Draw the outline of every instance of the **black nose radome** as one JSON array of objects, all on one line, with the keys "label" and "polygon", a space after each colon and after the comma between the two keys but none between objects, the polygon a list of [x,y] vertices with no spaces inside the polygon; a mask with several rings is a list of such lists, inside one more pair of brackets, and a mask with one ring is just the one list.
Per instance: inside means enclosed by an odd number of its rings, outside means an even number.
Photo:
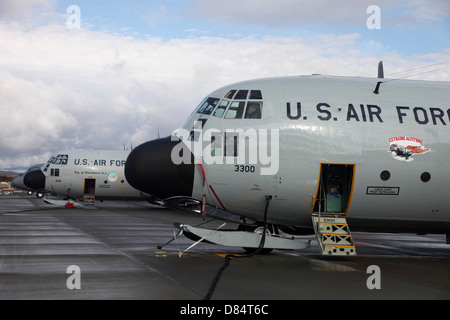
[{"label": "black nose radome", "polygon": [[192,153],[190,156],[190,163],[175,164],[172,160],[172,150],[181,140],[172,141],[170,135],[169,137],[153,140],[145,143],[133,149],[130,153],[126,161],[125,170],[125,175],[129,184],[135,188],[141,191],[161,199],[165,199],[176,196],[192,196],[192,192],[194,176],[194,159]]},{"label": "black nose radome", "polygon": [[41,190],[45,189],[45,177],[42,171],[40,170],[34,170],[36,171],[31,171],[25,174],[23,179],[24,185],[33,190]]}]

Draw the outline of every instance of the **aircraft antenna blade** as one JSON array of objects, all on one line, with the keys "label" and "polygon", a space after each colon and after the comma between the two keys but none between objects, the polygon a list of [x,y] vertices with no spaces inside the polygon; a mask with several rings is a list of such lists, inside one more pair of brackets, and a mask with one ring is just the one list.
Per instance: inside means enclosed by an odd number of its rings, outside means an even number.
[{"label": "aircraft antenna blade", "polygon": [[378,65],[378,78],[384,78],[384,74],[383,63],[381,60]]},{"label": "aircraft antenna blade", "polygon": [[[380,79],[384,79],[384,72],[383,63],[381,60],[378,64],[378,78]],[[372,92],[375,94],[379,94],[379,89],[382,82],[383,84],[383,81],[378,81],[376,85],[376,87],[374,91]]]}]

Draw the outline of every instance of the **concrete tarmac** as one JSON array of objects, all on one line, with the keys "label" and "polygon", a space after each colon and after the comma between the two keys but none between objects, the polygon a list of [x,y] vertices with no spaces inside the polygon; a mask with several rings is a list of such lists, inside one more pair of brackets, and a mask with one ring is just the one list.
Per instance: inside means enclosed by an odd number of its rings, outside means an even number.
[{"label": "concrete tarmac", "polygon": [[[179,257],[179,253],[191,246],[194,242],[182,236],[159,250],[157,246],[170,240],[176,231],[173,224],[177,222],[194,225],[202,225],[202,217],[189,213],[161,208],[144,202],[98,202],[91,208],[67,208],[47,204],[33,196],[15,194],[0,197],[0,299],[16,300],[31,299],[72,299],[201,300],[206,296],[216,275],[224,263],[224,255],[229,253],[244,254],[242,248],[227,248],[204,243],[199,244]],[[386,234],[353,233],[358,256],[335,258],[321,255],[313,236],[298,237],[307,240],[312,240],[310,249],[294,251],[274,250],[271,254],[231,260],[219,279],[211,299],[224,300],[287,300],[310,299],[331,300],[364,299],[450,299],[450,246],[445,244],[445,235]],[[221,225],[223,221],[211,221],[206,227],[213,228]]]}]

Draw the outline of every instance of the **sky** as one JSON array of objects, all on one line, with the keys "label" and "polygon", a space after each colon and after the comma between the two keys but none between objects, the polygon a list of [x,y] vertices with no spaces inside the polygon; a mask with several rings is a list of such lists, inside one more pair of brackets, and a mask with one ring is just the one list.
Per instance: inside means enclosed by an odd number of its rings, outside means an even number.
[{"label": "sky", "polygon": [[121,0],[0,0],[0,169],[24,170],[34,164],[46,162],[50,156],[69,149],[129,149],[149,140],[168,135],[180,126],[204,97],[216,89],[234,82],[263,77],[318,74],[345,76],[376,77],[378,61],[383,60],[385,76],[404,77],[412,79],[450,81],[450,0],[348,0],[344,1],[326,0]]}]

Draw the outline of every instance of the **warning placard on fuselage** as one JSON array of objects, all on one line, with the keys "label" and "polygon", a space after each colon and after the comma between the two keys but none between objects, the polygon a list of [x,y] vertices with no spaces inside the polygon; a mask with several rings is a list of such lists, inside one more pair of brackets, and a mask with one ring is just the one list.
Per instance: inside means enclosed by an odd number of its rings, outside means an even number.
[{"label": "warning placard on fuselage", "polygon": [[386,187],[368,186],[367,189],[366,194],[369,195],[399,195],[399,193],[400,187]]}]

